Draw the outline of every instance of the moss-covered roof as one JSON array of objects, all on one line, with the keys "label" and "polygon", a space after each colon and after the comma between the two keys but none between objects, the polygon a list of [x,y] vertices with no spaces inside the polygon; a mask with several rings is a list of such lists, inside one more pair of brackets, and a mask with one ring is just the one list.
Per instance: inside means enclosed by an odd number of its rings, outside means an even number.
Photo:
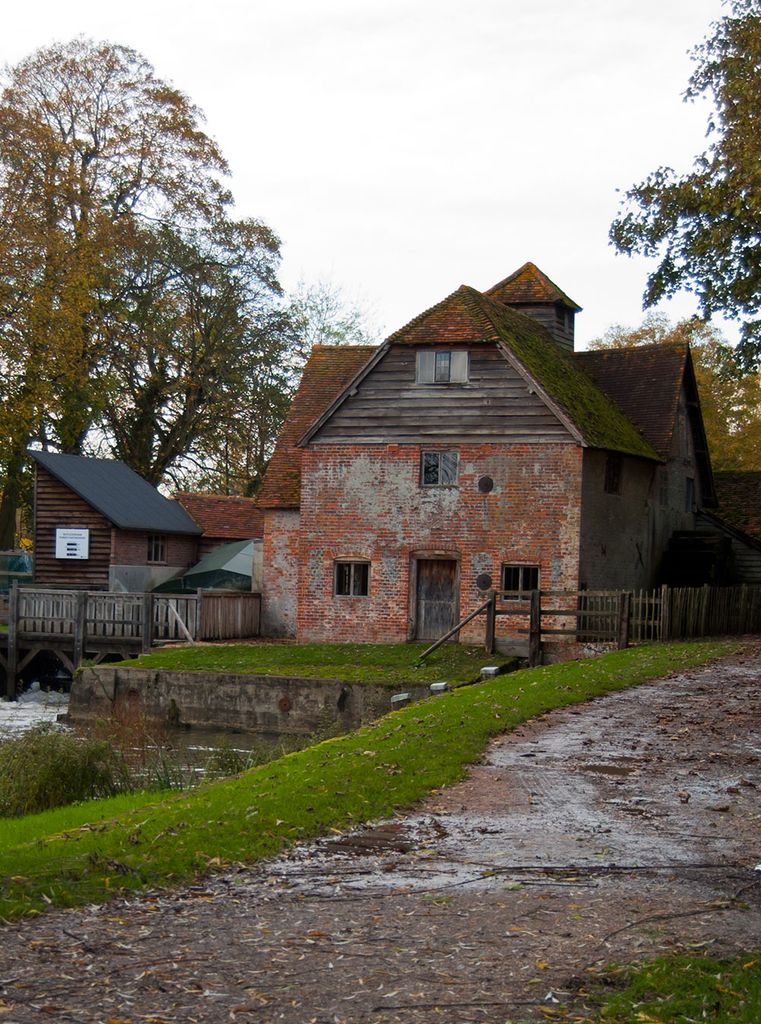
[{"label": "moss-covered roof", "polygon": [[426,311],[389,337],[388,343],[406,345],[499,344],[512,355],[556,407],[570,422],[587,445],[656,460],[659,456],[630,420],[581,368],[572,354],[561,347],[538,321],[487,296],[471,287],[463,285],[437,305]]},{"label": "moss-covered roof", "polygon": [[665,458],[669,455],[676,426],[680,395],[684,384],[688,352],[687,345],[650,345],[619,349],[608,349],[577,353],[575,357],[585,371],[604,392],[611,397],[657,451]]}]

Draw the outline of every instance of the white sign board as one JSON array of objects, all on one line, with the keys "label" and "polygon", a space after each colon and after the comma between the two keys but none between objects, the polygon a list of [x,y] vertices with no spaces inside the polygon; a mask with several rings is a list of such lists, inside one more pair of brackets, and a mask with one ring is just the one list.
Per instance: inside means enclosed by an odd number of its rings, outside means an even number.
[{"label": "white sign board", "polygon": [[57,528],[55,532],[56,536],[55,557],[59,559],[73,559],[86,560],[89,556],[89,528]]}]

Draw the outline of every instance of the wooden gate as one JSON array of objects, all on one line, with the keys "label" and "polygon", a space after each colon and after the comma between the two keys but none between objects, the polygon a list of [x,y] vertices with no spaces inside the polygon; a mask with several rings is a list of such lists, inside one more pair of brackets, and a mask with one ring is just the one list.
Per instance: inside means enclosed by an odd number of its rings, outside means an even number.
[{"label": "wooden gate", "polygon": [[417,564],[416,624],[416,638],[423,640],[437,639],[450,630],[458,623],[459,607],[457,577],[457,561],[450,559],[418,559]]}]

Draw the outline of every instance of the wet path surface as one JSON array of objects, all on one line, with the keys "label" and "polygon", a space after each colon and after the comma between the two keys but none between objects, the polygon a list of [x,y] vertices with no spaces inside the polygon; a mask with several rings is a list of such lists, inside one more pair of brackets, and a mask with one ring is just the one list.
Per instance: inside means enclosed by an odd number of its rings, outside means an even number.
[{"label": "wet path surface", "polygon": [[257,869],[215,876],[202,885],[79,911],[59,912],[1,931],[4,949],[0,1010],[4,1021],[150,1022],[239,1021],[332,1022],[513,1021],[541,1019],[561,1002],[582,1009],[586,984],[612,960],[626,961],[678,949],[705,949],[719,956],[759,947],[761,932],[761,884],[752,868],[761,861],[761,655],[748,655],[545,716],[496,741],[462,784],[434,794],[415,814],[301,847]]}]

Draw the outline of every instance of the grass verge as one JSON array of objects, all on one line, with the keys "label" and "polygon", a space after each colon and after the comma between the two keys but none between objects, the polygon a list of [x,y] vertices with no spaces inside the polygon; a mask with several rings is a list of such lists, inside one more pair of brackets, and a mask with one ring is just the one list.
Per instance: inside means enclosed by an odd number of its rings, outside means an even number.
[{"label": "grass verge", "polygon": [[444,645],[421,664],[417,660],[429,644],[291,644],[255,643],[251,644],[211,644],[163,649],[119,664],[127,667],[240,674],[287,675],[316,678],[328,678],[355,683],[370,683],[395,687],[416,684],[425,685],[433,681],[466,682],[477,679],[485,658],[483,648],[452,644]]},{"label": "grass verge", "polygon": [[669,956],[607,973],[604,983],[617,987],[621,981],[624,987],[611,995],[606,993],[602,1005],[593,1017],[580,1017],[576,1014],[562,1019],[580,1024],[678,1024],[701,1021],[707,1024],[757,1024],[761,1019],[761,952],[731,960],[718,960],[701,956]]},{"label": "grass verge", "polygon": [[[65,808],[52,817],[38,815],[39,832],[23,841],[0,846],[0,917],[7,919],[41,911],[48,905],[70,905],[103,900],[119,891],[178,883],[226,862],[248,862],[271,855],[296,841],[391,814],[395,809],[410,806],[432,790],[456,782],[483,751],[489,738],[541,713],[704,663],[738,648],[731,641],[660,645],[617,652],[598,659],[521,671],[403,708],[356,732],[319,743],[238,776],[149,803],[95,824],[65,823]],[[89,820],[100,818],[96,803]]]}]

